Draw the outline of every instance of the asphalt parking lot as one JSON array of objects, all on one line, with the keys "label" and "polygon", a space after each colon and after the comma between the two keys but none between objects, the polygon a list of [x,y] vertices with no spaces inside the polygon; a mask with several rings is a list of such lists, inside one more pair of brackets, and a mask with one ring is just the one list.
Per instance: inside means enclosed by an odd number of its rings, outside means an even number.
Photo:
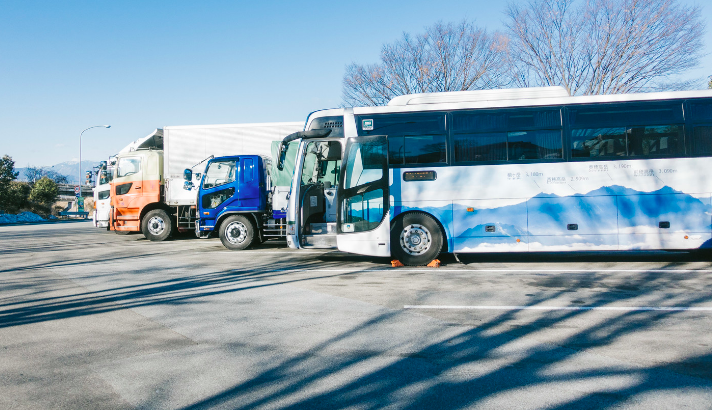
[{"label": "asphalt parking lot", "polygon": [[119,235],[92,227],[89,222],[0,226],[0,409],[119,409],[128,408],[330,409],[591,408],[712,408],[712,265],[704,256],[684,253],[599,253],[466,256],[459,262],[447,255],[441,268],[391,268],[387,260],[327,251],[294,251],[277,242],[242,252],[225,251],[218,239],[200,240],[187,237],[160,243],[146,241],[142,235]]}]

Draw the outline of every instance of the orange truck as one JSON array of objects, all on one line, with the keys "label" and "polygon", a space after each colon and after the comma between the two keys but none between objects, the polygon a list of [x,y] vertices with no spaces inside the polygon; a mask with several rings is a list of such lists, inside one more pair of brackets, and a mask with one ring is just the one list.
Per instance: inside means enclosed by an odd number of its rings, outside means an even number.
[{"label": "orange truck", "polygon": [[303,122],[281,122],[276,123],[188,126],[170,126],[159,129],[145,137],[135,141],[117,155],[111,183],[111,204],[109,228],[119,233],[142,232],[147,239],[161,242],[177,232],[191,232],[195,230],[197,189],[184,182],[184,169],[191,169],[195,180],[200,181],[206,160],[219,156],[236,156],[250,154],[271,155],[271,141],[281,140],[285,136],[303,129]]}]

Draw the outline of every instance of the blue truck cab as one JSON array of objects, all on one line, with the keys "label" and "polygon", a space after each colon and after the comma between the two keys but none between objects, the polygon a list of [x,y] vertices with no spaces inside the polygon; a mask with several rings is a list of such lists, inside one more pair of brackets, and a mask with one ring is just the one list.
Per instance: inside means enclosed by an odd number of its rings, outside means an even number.
[{"label": "blue truck cab", "polygon": [[[199,180],[200,184],[197,195],[197,219],[195,224],[196,236],[206,238],[217,231],[224,246],[232,250],[244,249],[255,243],[260,243],[267,239],[283,237],[286,232],[286,209],[279,208],[273,212],[272,200],[276,190],[271,184],[270,173],[272,162],[269,157],[258,155],[241,155],[212,158],[206,165],[205,171]],[[185,169],[186,189],[192,186],[192,170]]]}]

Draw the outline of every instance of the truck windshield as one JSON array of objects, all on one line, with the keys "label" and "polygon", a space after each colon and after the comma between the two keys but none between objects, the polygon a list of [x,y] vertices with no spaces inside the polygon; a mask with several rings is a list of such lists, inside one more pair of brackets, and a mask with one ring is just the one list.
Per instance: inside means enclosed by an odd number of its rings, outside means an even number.
[{"label": "truck windshield", "polygon": [[117,170],[117,177],[123,177],[135,174],[139,172],[140,170],[141,159],[136,157],[131,158],[121,158],[118,163]]},{"label": "truck windshield", "polygon": [[106,168],[101,170],[100,169],[99,185],[107,184],[110,183],[113,178],[113,168]]},{"label": "truck windshield", "polygon": [[217,161],[210,164],[203,180],[203,188],[206,189],[226,184],[235,181],[236,162],[233,160],[231,161]]}]

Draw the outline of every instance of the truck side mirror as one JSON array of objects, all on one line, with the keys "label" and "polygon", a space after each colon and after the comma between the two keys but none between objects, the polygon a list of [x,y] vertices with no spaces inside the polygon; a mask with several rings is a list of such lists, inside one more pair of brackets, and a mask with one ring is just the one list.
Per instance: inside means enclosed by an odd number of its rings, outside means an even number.
[{"label": "truck side mirror", "polygon": [[190,169],[185,169],[183,175],[185,181],[184,184],[183,189],[191,191],[194,186],[192,180],[192,170]]}]

